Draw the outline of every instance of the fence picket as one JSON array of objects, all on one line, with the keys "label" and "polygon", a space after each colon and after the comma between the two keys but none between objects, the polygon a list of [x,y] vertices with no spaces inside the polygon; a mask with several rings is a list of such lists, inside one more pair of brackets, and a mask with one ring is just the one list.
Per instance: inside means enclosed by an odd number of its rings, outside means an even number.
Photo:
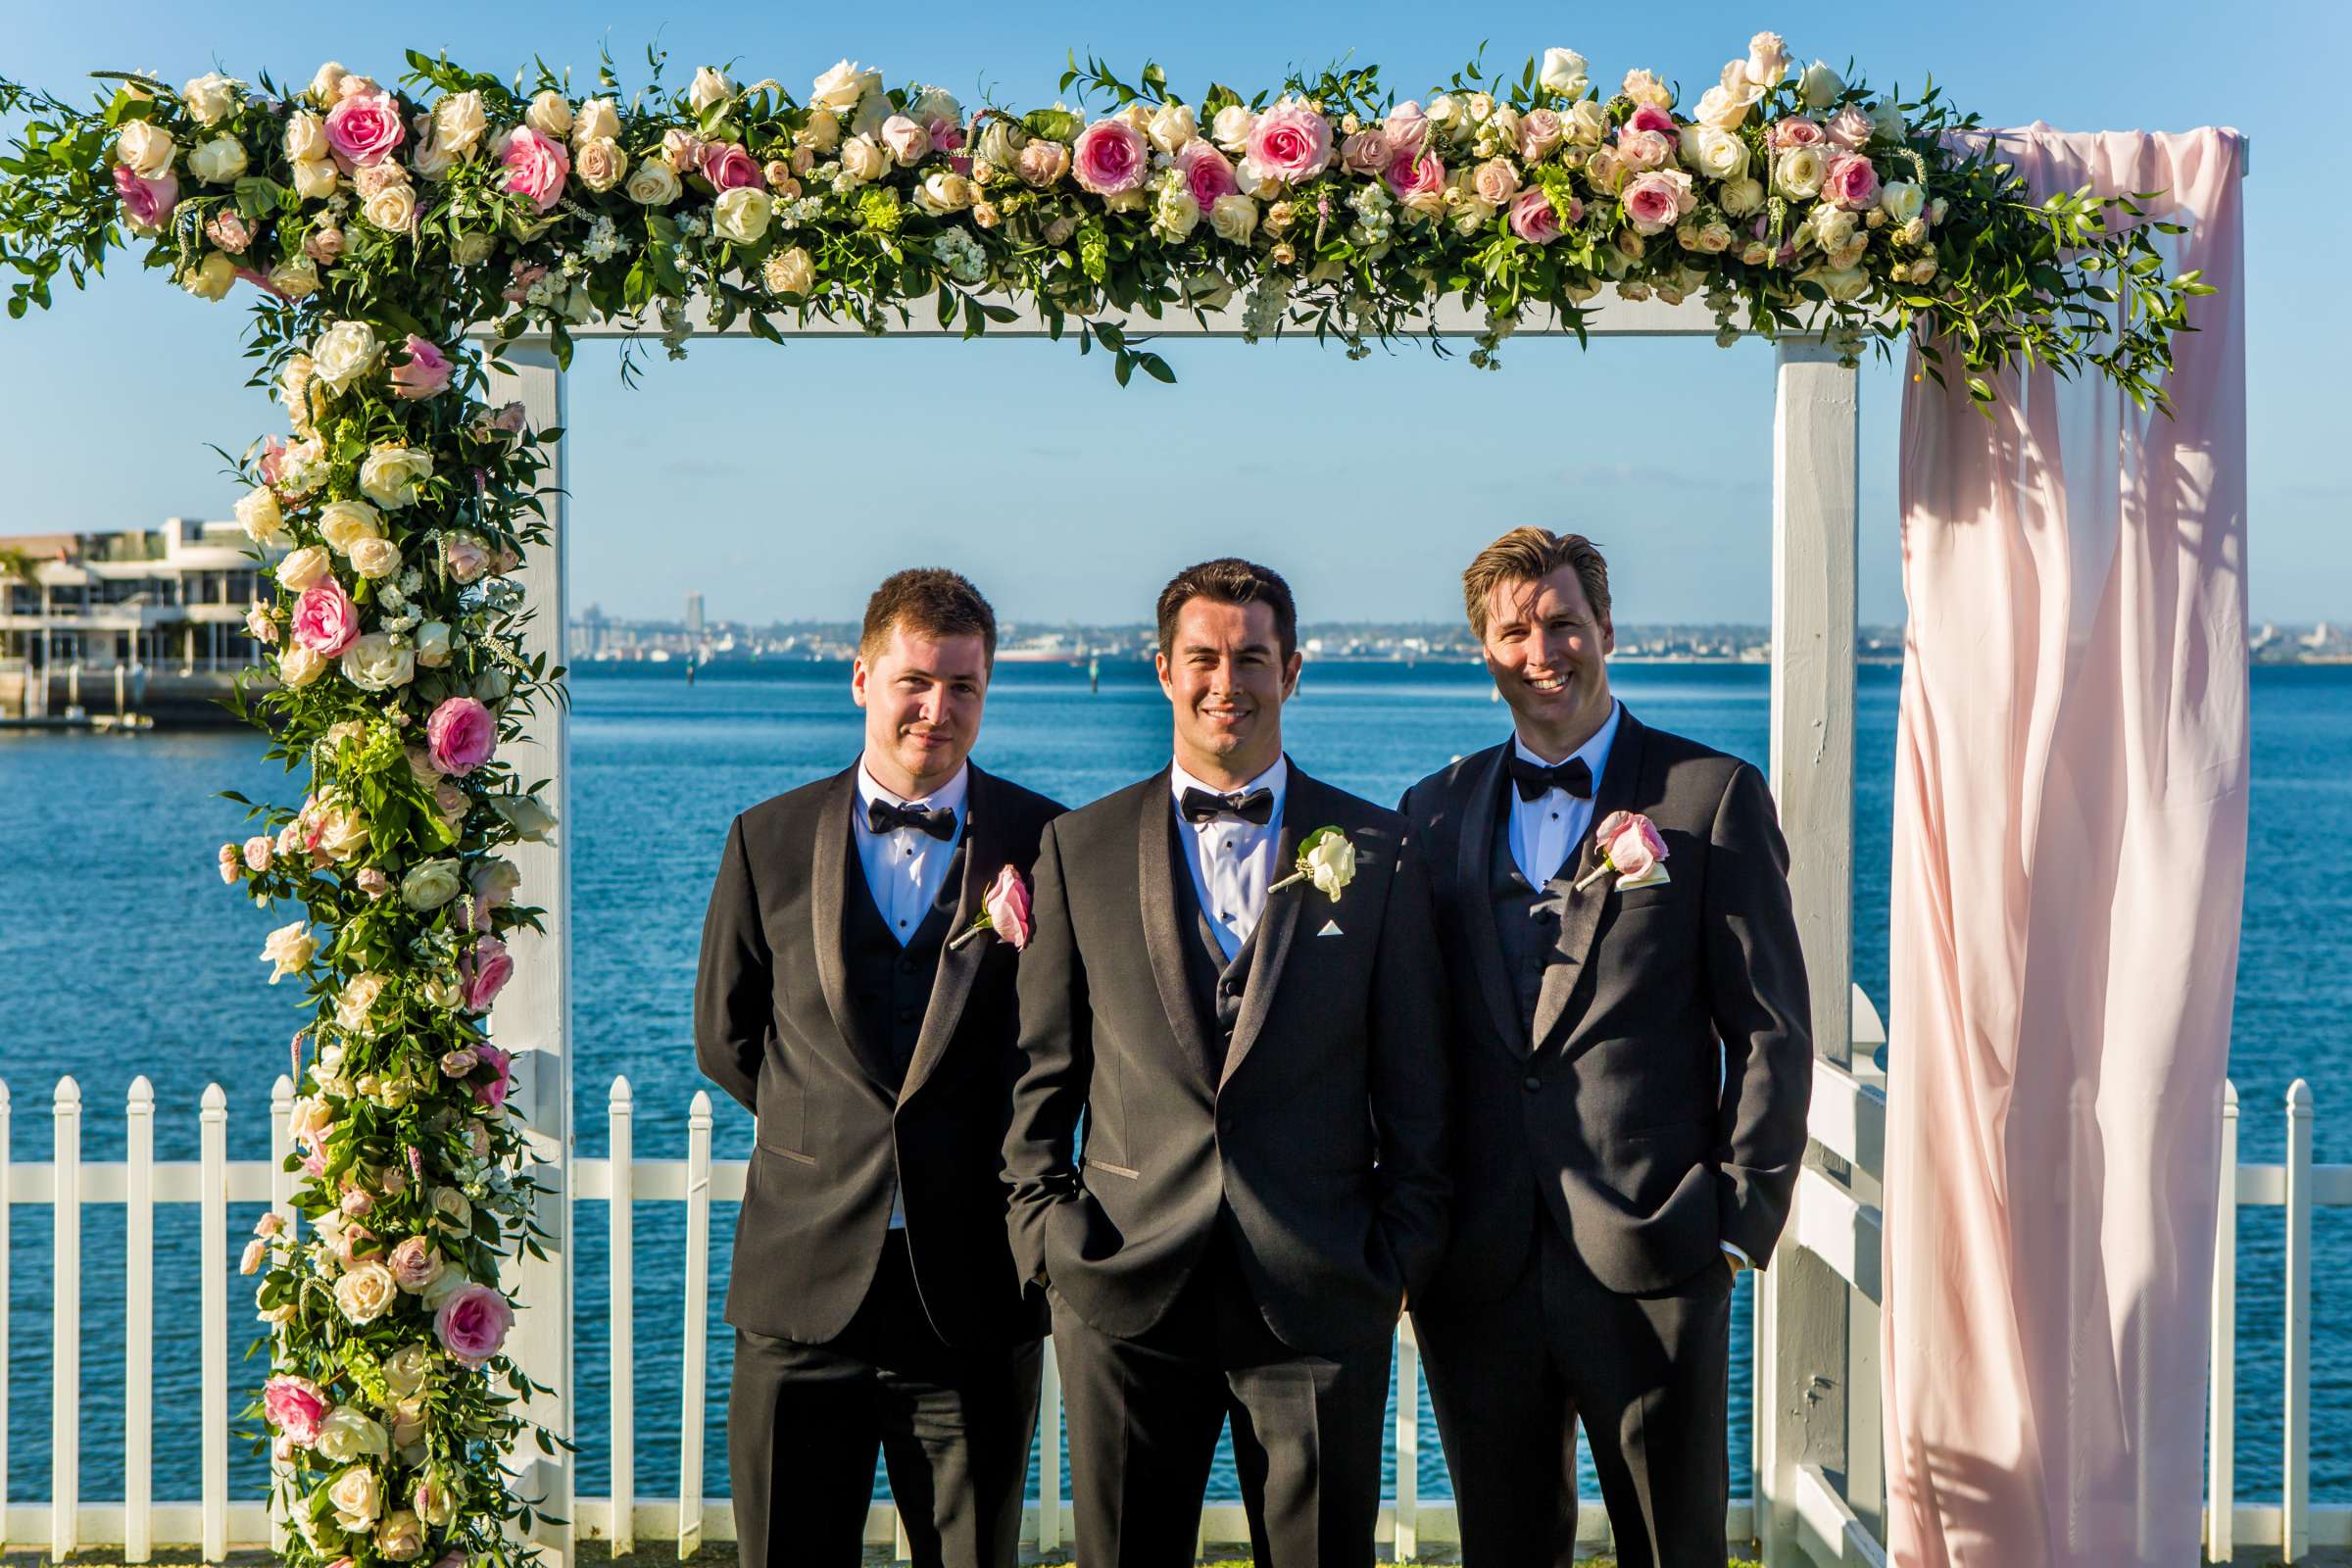
[{"label": "fence picket", "polygon": [[11,1102],[6,1082],[0,1079],[0,1553],[10,1546],[7,1524],[9,1508],[8,1459],[10,1366],[10,1287],[12,1185],[11,1172]]},{"label": "fence picket", "polygon": [[630,1554],[635,1546],[633,1285],[633,1092],[626,1076],[616,1076],[609,1099],[609,1328],[611,1395],[611,1551],[615,1557]]},{"label": "fence picket", "polygon": [[2307,1081],[2297,1078],[2286,1096],[2285,1228],[2284,1272],[2285,1352],[2283,1410],[2281,1555],[2288,1564],[2298,1561],[2309,1552],[2309,1408],[2310,1391],[2312,1169],[2314,1098]]},{"label": "fence picket", "polygon": [[206,1563],[223,1561],[228,1546],[226,1253],[226,1095],[216,1082],[203,1091],[200,1118],[200,1234],[202,1374],[200,1420],[202,1493],[201,1554]]},{"label": "fence picket", "polygon": [[124,1560],[129,1563],[149,1562],[152,1548],[153,1188],[154,1091],[148,1078],[141,1074],[130,1085],[126,1109],[124,1414]]},{"label": "fence picket", "polygon": [[2219,1165],[2220,1197],[2217,1207],[2209,1384],[2207,1561],[2228,1564],[2234,1556],[2234,1399],[2235,1396],[2234,1318],[2236,1279],[2236,1192],[2239,1102],[2234,1084],[2225,1081]]},{"label": "fence picket", "polygon": [[[281,1073],[273,1082],[270,1106],[270,1206],[284,1228],[279,1234],[279,1246],[290,1248],[295,1240],[296,1215],[293,1207],[294,1174],[285,1168],[288,1156],[293,1152],[291,1122],[296,1088],[290,1076]],[[272,1454],[270,1542],[272,1554],[281,1556],[289,1537],[287,1498],[294,1479],[291,1463]]]},{"label": "fence picket", "polygon": [[695,1555],[702,1535],[705,1382],[706,1374],[712,1108],[708,1092],[697,1091],[690,1107],[686,1193],[685,1321],[682,1370],[682,1428],[680,1436],[680,1492],[677,1550],[681,1559]]},{"label": "fence picket", "polygon": [[1395,1557],[1399,1561],[1419,1553],[1418,1501],[1417,1494],[1419,1367],[1417,1337],[1409,1318],[1400,1320],[1396,1340],[1396,1420],[1395,1473]]},{"label": "fence picket", "polygon": [[1042,1346],[1041,1426],[1040,1435],[1040,1506],[1037,1542],[1041,1551],[1057,1549],[1061,1543],[1061,1505],[1062,1501],[1060,1380],[1054,1347],[1050,1334]]},{"label": "fence picket", "polygon": [[51,1558],[62,1562],[78,1544],[78,1482],[80,1278],[80,1093],[71,1076],[61,1078],[53,1098],[54,1151],[52,1171],[53,1246]]}]

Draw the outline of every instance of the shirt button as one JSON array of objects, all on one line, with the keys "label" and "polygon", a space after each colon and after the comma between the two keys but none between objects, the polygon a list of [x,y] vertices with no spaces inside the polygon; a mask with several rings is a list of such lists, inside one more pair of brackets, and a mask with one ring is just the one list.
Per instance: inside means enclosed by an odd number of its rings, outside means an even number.
[{"label": "shirt button", "polygon": [[1542,1081],[1539,1077],[1531,1075],[1522,1080],[1525,1091],[1532,1094],[1540,1091],[1542,1087]]}]

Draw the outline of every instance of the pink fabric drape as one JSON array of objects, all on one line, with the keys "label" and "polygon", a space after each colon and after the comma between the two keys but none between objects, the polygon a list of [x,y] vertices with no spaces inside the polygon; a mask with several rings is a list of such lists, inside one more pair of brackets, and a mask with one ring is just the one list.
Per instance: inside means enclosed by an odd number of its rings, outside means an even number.
[{"label": "pink fabric drape", "polygon": [[2150,214],[2193,225],[2169,245],[2174,271],[2197,267],[2220,291],[2190,303],[2196,332],[2175,339],[2174,418],[2140,411],[2094,375],[2068,383],[2037,368],[2007,376],[1991,420],[1925,378],[1908,382],[1902,419],[1903,571],[1909,612],[1898,743],[1891,902],[1891,1028],[1883,1359],[1890,1559],[1919,1568],[2187,1563],[2199,1538],[2204,1384],[2220,1116],[2235,975],[2247,824],[2246,458],[2240,140],[2231,132],[2065,134],[2039,124],[1997,137],[2034,191],[2166,192]]}]

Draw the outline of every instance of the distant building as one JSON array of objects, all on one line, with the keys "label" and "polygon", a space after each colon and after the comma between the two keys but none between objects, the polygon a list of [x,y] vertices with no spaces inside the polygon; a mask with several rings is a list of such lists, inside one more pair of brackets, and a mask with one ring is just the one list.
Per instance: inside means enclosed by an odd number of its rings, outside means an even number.
[{"label": "distant building", "polygon": [[685,598],[685,631],[690,638],[699,639],[704,635],[706,623],[704,594],[690,591]]}]

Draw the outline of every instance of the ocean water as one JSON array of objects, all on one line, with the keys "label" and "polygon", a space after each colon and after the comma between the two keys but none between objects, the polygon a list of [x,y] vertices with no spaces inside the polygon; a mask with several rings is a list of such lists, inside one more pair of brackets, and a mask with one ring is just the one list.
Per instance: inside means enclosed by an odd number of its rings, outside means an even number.
[{"label": "ocean water", "polygon": [[[284,1068],[297,999],[268,987],[257,955],[270,921],[217,882],[212,857],[243,815],[215,791],[284,800],[300,793],[241,731],[127,737],[0,735],[0,1076],[14,1099],[13,1156],[48,1158],[53,1087],[71,1073],[83,1090],[83,1158],[119,1158],[129,1080],[144,1073],[157,1094],[157,1157],[194,1158],[199,1095],[213,1081],[229,1091],[231,1157],[265,1157],[269,1083]],[[586,666],[573,681],[576,1118],[580,1154],[605,1152],[605,1104],[615,1074],[632,1081],[638,1158],[683,1157],[696,1073],[688,1019],[703,903],[727,822],[748,805],[847,764],[860,738],[842,666],[772,664],[709,669],[690,687],[679,665]],[[2286,1085],[2305,1076],[2319,1094],[2318,1158],[2352,1162],[2352,1097],[2339,1022],[2352,999],[2352,900],[2341,844],[2352,837],[2352,668],[2260,668],[2254,678],[2253,845],[2230,1069],[2242,1097],[2241,1158],[2280,1158]],[[1290,751],[1312,773],[1385,803],[1432,767],[1500,737],[1505,719],[1474,665],[1312,666],[1285,722]],[[1080,670],[1008,664],[997,675],[978,757],[985,764],[1075,806],[1151,771],[1165,760],[1167,710],[1146,667],[1116,664],[1092,695]],[[635,1387],[639,1494],[675,1493],[680,1400],[683,1205],[638,1206]],[[2238,1462],[2241,1499],[2276,1493],[2279,1470],[2282,1224],[2277,1208],[2240,1212]],[[50,1213],[22,1203],[12,1218],[8,1496],[49,1494]],[[162,1497],[198,1494],[194,1317],[196,1222],[193,1204],[157,1210],[156,1490]],[[84,1210],[81,1489],[85,1498],[121,1494],[122,1241],[120,1209]],[[1883,1012],[1896,672],[1861,671],[1856,800],[1855,977]],[[2341,1209],[2316,1218],[2313,1486],[2321,1499],[2352,1499],[2352,1344],[2338,1306],[2352,1284],[2352,1226]],[[1647,720],[1766,762],[1768,672],[1758,665],[1619,665],[1618,693]],[[583,1492],[608,1484],[607,1275],[601,1208],[584,1203],[577,1232],[576,1398]],[[710,1297],[706,1490],[722,1492],[731,1334],[719,1320],[734,1207],[719,1204]],[[1747,1452],[1747,1284],[1736,1299],[1730,1446],[1737,1476]],[[715,1094],[719,1156],[749,1154],[751,1118]],[[1420,1484],[1426,1495],[1451,1492],[1425,1401]],[[258,1492],[262,1466],[232,1441],[232,1483]],[[259,1381],[259,1363],[231,1356],[235,1410]],[[250,1283],[231,1280],[232,1338],[241,1353]],[[1237,1494],[1230,1467],[1220,1462],[1211,1495]]]}]

